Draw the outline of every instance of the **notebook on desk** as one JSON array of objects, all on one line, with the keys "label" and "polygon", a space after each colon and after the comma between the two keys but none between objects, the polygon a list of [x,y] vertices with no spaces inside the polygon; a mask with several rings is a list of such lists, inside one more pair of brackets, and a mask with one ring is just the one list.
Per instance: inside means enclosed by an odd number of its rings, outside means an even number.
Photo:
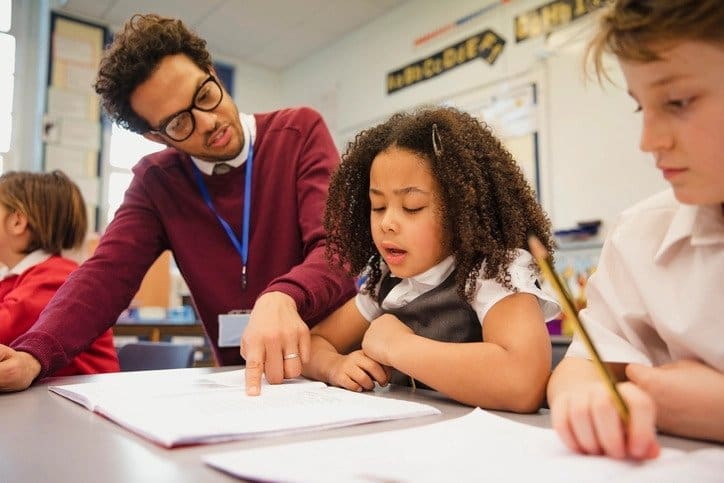
[{"label": "notebook on desk", "polygon": [[553,430],[531,426],[502,417],[480,409],[476,409],[465,416],[407,429],[239,450],[207,455],[203,460],[210,466],[237,477],[257,481],[314,482],[393,482],[397,483],[478,482],[594,483],[625,482],[720,482],[724,471],[724,448],[701,449],[688,453],[670,448],[664,449],[658,459],[640,463],[603,457],[576,454],[565,447]]},{"label": "notebook on desk", "polygon": [[380,397],[327,386],[323,383],[300,379],[289,380],[279,386],[263,383],[261,396],[247,396],[244,391],[244,371],[238,370],[201,376],[183,371],[150,371],[143,373],[130,373],[108,376],[99,382],[50,386],[49,390],[104,416],[119,425],[164,447],[211,443],[338,427],[371,422],[439,414],[439,410],[429,405]]}]

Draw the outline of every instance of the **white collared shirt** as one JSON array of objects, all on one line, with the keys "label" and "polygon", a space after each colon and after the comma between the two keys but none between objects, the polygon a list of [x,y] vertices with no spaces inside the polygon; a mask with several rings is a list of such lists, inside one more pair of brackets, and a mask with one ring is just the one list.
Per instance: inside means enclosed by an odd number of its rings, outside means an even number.
[{"label": "white collared shirt", "polygon": [[21,275],[26,271],[35,266],[46,261],[52,254],[43,250],[38,249],[25,256],[22,260],[13,267],[9,269],[6,268],[0,277],[3,279],[13,276],[17,276]]},{"label": "white collared shirt", "polygon": [[[417,297],[433,289],[445,281],[455,268],[454,256],[449,256],[438,264],[419,275],[404,279],[393,288],[385,298],[380,306],[375,299],[369,294],[358,293],[355,300],[357,308],[366,320],[371,321],[383,314],[383,309],[389,310],[401,307],[409,303]],[[532,257],[528,251],[518,249],[518,255],[510,265],[511,285],[521,292],[535,295],[538,299],[546,321],[552,320],[559,314],[560,308],[554,298],[536,286],[536,272],[531,269]],[[481,268],[476,290],[471,306],[476,313],[481,326],[488,311],[499,301],[505,297],[515,292],[505,287],[493,279],[485,279]],[[389,271],[383,263],[383,277]]]},{"label": "white collared shirt", "polygon": [[[245,163],[249,150],[250,143],[253,143],[256,136],[256,121],[254,115],[248,114],[240,113],[240,118],[244,139],[244,145],[239,155],[235,158],[224,162],[235,169]],[[202,173],[209,175],[213,175],[213,170],[216,163],[202,160],[191,156],[192,160]]]},{"label": "white collared shirt", "polygon": [[[588,307],[581,312],[582,321],[603,359],[612,362],[634,362],[655,366],[682,359],[696,359],[724,372],[724,222],[721,205],[704,206],[684,205],[676,200],[671,189],[652,197],[622,213],[604,245],[597,270],[587,284]],[[588,358],[585,347],[575,338],[567,354]]]}]

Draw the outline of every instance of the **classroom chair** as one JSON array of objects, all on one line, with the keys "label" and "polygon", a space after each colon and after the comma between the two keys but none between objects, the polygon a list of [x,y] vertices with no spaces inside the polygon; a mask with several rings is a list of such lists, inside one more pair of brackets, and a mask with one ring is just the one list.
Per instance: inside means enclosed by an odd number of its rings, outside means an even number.
[{"label": "classroom chair", "polygon": [[118,351],[118,355],[121,371],[136,371],[162,369],[185,368],[192,367],[194,360],[194,346],[187,344],[179,344],[164,342],[148,342],[141,341],[134,343],[129,343],[122,346]]}]

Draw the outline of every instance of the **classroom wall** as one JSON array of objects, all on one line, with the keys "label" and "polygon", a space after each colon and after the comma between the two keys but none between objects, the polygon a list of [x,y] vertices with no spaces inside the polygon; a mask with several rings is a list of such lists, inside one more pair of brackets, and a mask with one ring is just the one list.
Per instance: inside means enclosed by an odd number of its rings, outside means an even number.
[{"label": "classroom wall", "polygon": [[[287,105],[310,104],[322,111],[342,148],[353,133],[383,119],[393,112],[425,103],[438,102],[480,91],[503,93],[527,80],[539,84],[541,112],[538,122],[541,138],[540,168],[541,199],[556,228],[575,226],[577,220],[604,219],[604,231],[622,209],[666,187],[651,158],[638,152],[639,117],[633,114],[633,104],[620,86],[608,86],[604,91],[594,82],[584,85],[581,70],[581,57],[585,39],[593,30],[593,13],[548,38],[540,37],[515,44],[513,17],[547,3],[541,0],[514,0],[504,5],[499,1],[449,0],[413,0],[285,71],[282,80],[282,96]],[[470,62],[442,75],[391,94],[386,95],[386,74],[489,28],[507,40],[503,53],[492,67],[482,60]],[[413,47],[413,40],[493,3],[497,6],[479,18],[418,48]]]},{"label": "classroom wall", "polygon": [[16,39],[15,74],[13,108],[13,116],[10,151],[4,155],[4,170],[23,169],[40,171],[42,159],[42,147],[40,137],[44,107],[44,95],[47,84],[47,69],[50,38],[49,33],[50,4],[48,0],[38,0],[30,1],[14,0],[12,4],[12,23],[10,32]]},{"label": "classroom wall", "polygon": [[234,98],[240,111],[247,113],[264,112],[280,108],[284,106],[281,94],[281,73],[259,66],[247,63],[225,56],[217,55],[212,51],[214,60],[235,66],[234,81]]},{"label": "classroom wall", "polygon": [[[11,150],[5,157],[5,170],[42,170],[42,145],[41,130],[47,85],[48,60],[50,40],[50,18],[53,2],[48,0],[35,0],[31,1],[15,0],[13,4],[13,23],[11,33],[16,36],[16,70]],[[218,56],[212,51],[214,59],[235,66],[234,97],[240,110],[247,112],[269,111],[282,106],[280,73],[226,56]],[[88,17],[79,19],[102,25],[104,23]],[[120,26],[108,26],[111,31],[117,30]],[[108,146],[107,135],[104,142]]]},{"label": "classroom wall", "polygon": [[[617,213],[634,202],[667,187],[650,158],[637,150],[640,116],[632,114],[633,105],[619,85],[602,89],[597,83],[583,83],[580,60],[584,36],[594,29],[590,21],[580,20],[547,38],[540,37],[515,44],[512,22],[515,16],[544,4],[543,0],[514,0],[504,5],[498,0],[412,0],[281,73],[219,55],[218,60],[235,65],[235,98],[242,112],[268,111],[285,105],[312,105],[322,112],[341,147],[355,132],[398,111],[424,103],[439,102],[480,92],[504,93],[522,82],[535,82],[539,89],[540,172],[541,200],[557,228],[571,227],[579,220],[602,219],[609,227]],[[51,6],[48,0],[28,2],[16,0],[13,5],[13,30],[18,42],[12,151],[6,156],[5,169],[40,169],[40,130],[47,77],[48,28]],[[475,60],[442,75],[390,95],[385,94],[387,73],[490,27],[507,41],[505,49],[494,65]],[[495,5],[488,13],[416,49],[412,40],[488,5]]]}]

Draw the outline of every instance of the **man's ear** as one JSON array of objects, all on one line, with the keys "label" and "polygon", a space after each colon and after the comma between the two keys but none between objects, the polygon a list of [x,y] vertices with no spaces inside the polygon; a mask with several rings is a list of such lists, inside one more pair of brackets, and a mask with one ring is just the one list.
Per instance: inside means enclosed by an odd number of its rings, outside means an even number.
[{"label": "man's ear", "polygon": [[167,146],[169,145],[161,135],[149,132],[147,132],[142,134],[143,137],[153,142],[163,144]]}]

